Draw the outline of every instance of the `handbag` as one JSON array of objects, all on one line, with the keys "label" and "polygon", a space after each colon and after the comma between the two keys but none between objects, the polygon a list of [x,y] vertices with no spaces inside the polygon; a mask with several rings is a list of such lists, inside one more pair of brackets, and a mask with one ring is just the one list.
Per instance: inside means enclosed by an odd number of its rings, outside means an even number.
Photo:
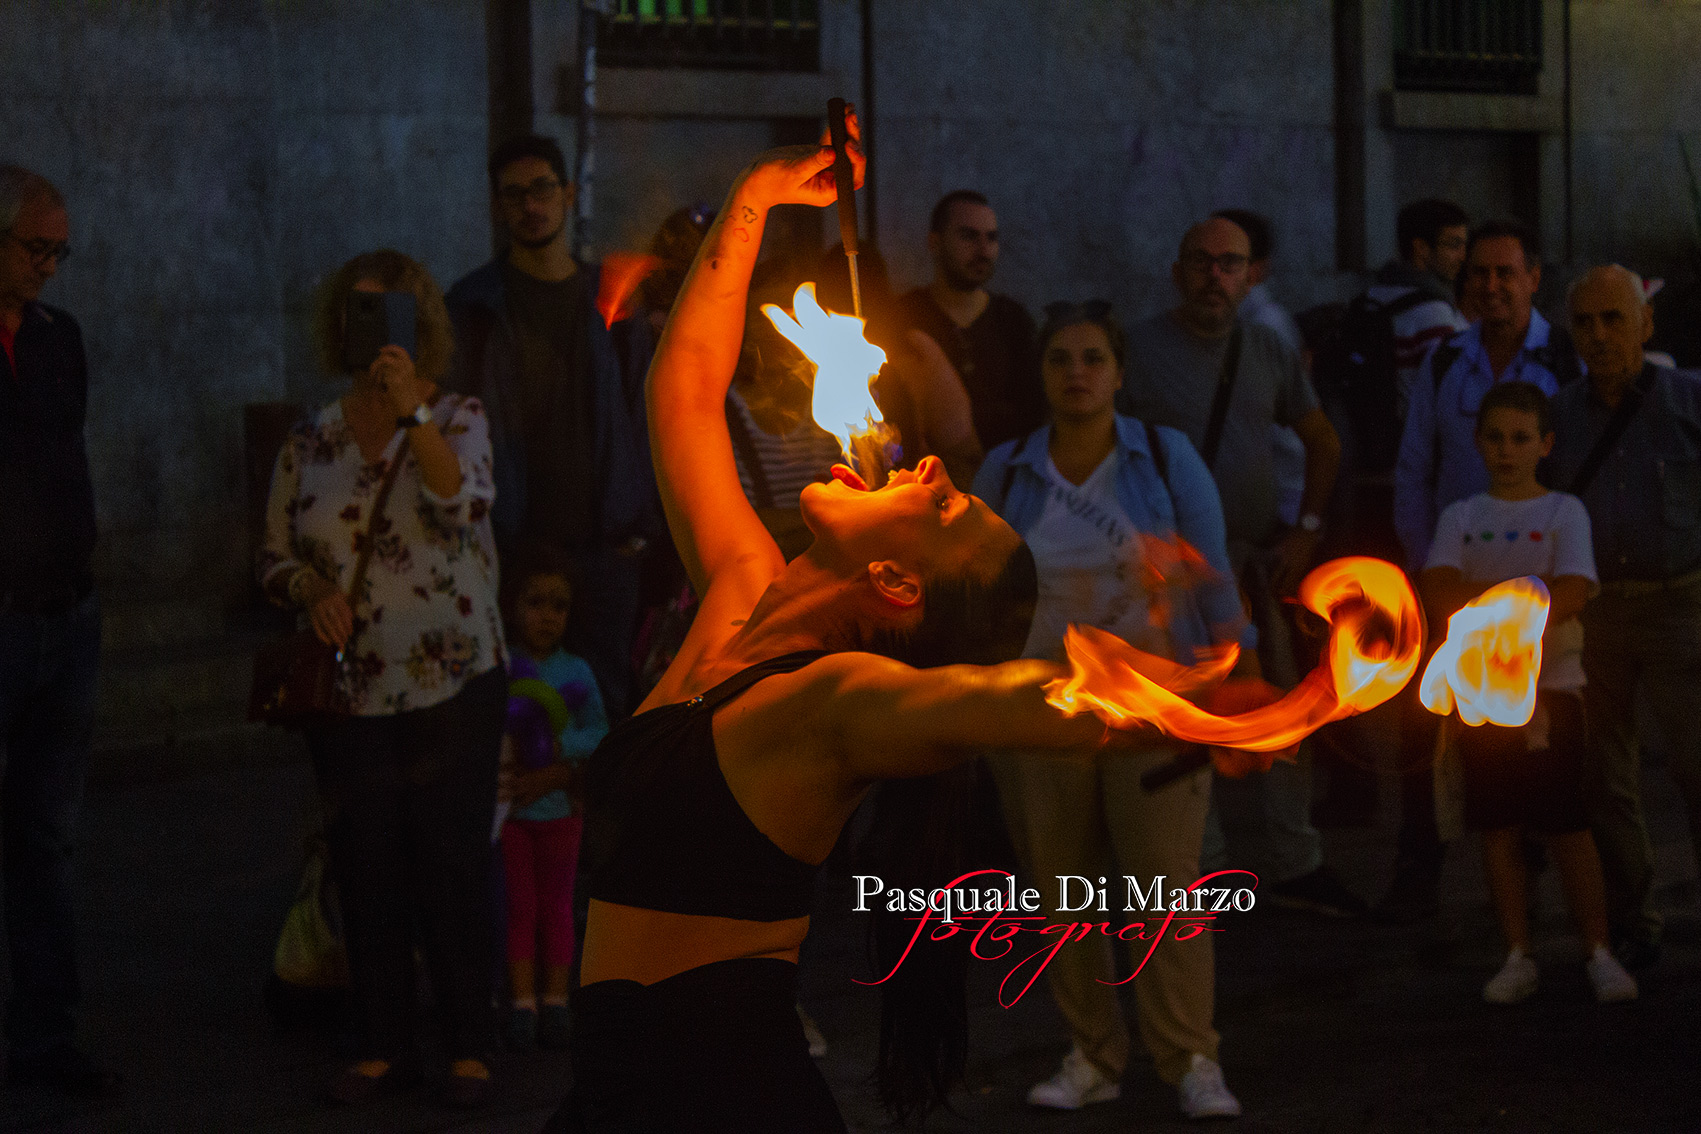
[{"label": "handbag", "polygon": [[[248,708],[248,720],[298,728],[317,718],[349,715],[345,678],[350,648],[359,628],[358,621],[341,648],[322,642],[312,629],[297,630],[281,640],[262,647],[256,655]],[[386,471],[374,503],[348,593],[351,609],[356,605],[375,544],[378,524],[406,452],[399,452]]]}]

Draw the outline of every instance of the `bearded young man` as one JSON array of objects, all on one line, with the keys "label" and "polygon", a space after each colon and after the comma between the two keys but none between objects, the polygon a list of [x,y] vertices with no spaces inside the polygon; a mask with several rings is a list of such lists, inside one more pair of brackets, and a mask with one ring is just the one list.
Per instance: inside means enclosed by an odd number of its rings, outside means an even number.
[{"label": "bearded young man", "polygon": [[994,273],[1000,248],[997,216],[986,197],[971,189],[951,191],[937,203],[931,215],[928,247],[936,268],[931,282],[904,295],[900,302],[906,321],[938,343],[968,392],[975,434],[983,450],[1030,433],[1045,419],[1047,408],[1039,378],[1035,322],[1019,301],[986,288]]},{"label": "bearded young man", "polygon": [[647,320],[633,317],[607,326],[596,308],[601,265],[577,262],[570,252],[567,218],[576,193],[555,140],[530,134],[502,144],[488,160],[494,211],[510,241],[506,250],[456,283],[447,295],[459,355],[453,386],[482,399],[491,423],[498,490],[492,516],[499,544],[508,549],[523,541],[558,548],[574,561],[577,599],[566,645],[592,666],[612,719],[632,709],[631,646],[639,615],[644,562],[660,543],[663,529],[646,433],[642,390],[653,347]]}]

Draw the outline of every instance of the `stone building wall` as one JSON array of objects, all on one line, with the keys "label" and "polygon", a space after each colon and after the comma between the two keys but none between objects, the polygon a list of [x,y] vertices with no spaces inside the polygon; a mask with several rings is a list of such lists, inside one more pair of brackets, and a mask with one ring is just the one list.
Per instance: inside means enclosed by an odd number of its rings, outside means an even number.
[{"label": "stone building wall", "polygon": [[[83,321],[94,375],[89,435],[102,528],[100,575],[117,589],[213,588],[236,597],[247,574],[241,410],[249,402],[322,400],[336,388],[315,371],[304,326],[317,282],[351,254],[388,244],[418,256],[445,284],[489,256],[493,240],[483,171],[490,108],[486,2],[466,0],[15,0],[0,7],[0,128],[6,159],[39,168],[68,194],[76,252],[46,295]],[[1360,278],[1337,267],[1334,15],[1341,4],[1360,4],[1367,24],[1367,77],[1386,70],[1388,0],[875,0],[877,180],[881,241],[900,286],[924,280],[926,212],[945,190],[981,187],[999,207],[1005,246],[996,286],[1036,306],[1056,297],[1105,296],[1132,318],[1169,303],[1168,267],[1182,227],[1213,208],[1236,204],[1271,214],[1279,234],[1276,293],[1294,307],[1350,294]],[[1619,259],[1654,273],[1689,271],[1699,235],[1679,138],[1701,151],[1701,2],[1573,0],[1574,228],[1577,260]],[[715,202],[755,151],[808,133],[832,93],[861,99],[859,0],[823,0],[822,73],[784,76],[604,70],[592,248],[639,248],[670,209],[697,200]],[[574,0],[531,0],[535,124],[573,149]],[[1496,110],[1467,144],[1437,133],[1366,160],[1368,261],[1389,256],[1396,187],[1428,173],[1423,146],[1496,155],[1505,115]],[[1539,199],[1530,206],[1552,238],[1558,207],[1555,4],[1550,0],[1542,102],[1511,117],[1539,154]],[[1501,185],[1505,177],[1462,161],[1459,185]],[[812,238],[811,219],[793,217],[792,238]]]}]

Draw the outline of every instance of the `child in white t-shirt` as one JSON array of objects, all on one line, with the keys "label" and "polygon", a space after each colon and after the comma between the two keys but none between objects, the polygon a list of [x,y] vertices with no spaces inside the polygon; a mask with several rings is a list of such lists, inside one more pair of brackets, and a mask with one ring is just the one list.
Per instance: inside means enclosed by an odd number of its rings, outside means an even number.
[{"label": "child in white t-shirt", "polygon": [[1420,588],[1435,626],[1491,585],[1528,574],[1541,577],[1552,595],[1534,718],[1520,729],[1485,725],[1459,731],[1458,746],[1465,773],[1466,827],[1482,831],[1484,864],[1498,918],[1510,952],[1504,966],[1484,987],[1483,997],[1492,1003],[1513,1004],[1534,994],[1539,976],[1529,950],[1528,873],[1520,842],[1525,828],[1546,837],[1551,857],[1558,866],[1571,913],[1590,953],[1587,968],[1598,1001],[1635,998],[1638,986],[1607,949],[1608,931],[1600,860],[1588,825],[1583,783],[1584,735],[1580,613],[1596,581],[1589,516],[1580,499],[1541,487],[1535,469],[1555,443],[1546,395],[1530,383],[1510,382],[1494,386],[1480,405],[1475,440],[1491,478],[1489,491],[1451,505],[1441,514]]}]

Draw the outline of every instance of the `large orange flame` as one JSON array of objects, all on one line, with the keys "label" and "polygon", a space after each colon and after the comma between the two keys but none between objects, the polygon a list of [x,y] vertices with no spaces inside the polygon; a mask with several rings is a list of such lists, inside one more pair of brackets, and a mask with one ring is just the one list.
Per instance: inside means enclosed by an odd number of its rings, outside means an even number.
[{"label": "large orange flame", "polygon": [[1113,726],[1139,721],[1154,723],[1163,733],[1189,742],[1261,752],[1277,752],[1290,747],[1326,723],[1366,711],[1394,696],[1415,674],[1422,646],[1423,623],[1417,601],[1403,572],[1383,560],[1353,556],[1325,563],[1307,575],[1298,593],[1303,604],[1331,623],[1330,636],[1323,662],[1278,702],[1244,713],[1224,718],[1184,700],[1181,693],[1207,689],[1223,681],[1239,656],[1235,645],[1214,651],[1200,664],[1186,668],[1136,649],[1112,635],[1089,627],[1071,626],[1064,639],[1073,674],[1047,684],[1047,702],[1072,715],[1088,709]]},{"label": "large orange flame", "polygon": [[814,282],[804,282],[793,296],[794,310],[790,315],[775,304],[763,305],[762,310],[784,336],[796,345],[816,368],[813,390],[812,415],[818,424],[837,438],[847,456],[853,452],[853,437],[873,430],[883,419],[869,386],[887,359],[884,351],[863,338],[864,319],[824,310],[817,301]]},{"label": "large orange flame", "polygon": [[1542,638],[1550,609],[1550,592],[1538,577],[1528,576],[1501,582],[1483,592],[1449,619],[1447,636],[1430,661],[1420,683],[1419,696],[1426,708],[1443,716],[1456,709],[1465,725],[1476,726],[1486,722],[1514,728],[1528,723],[1533,716],[1542,657]]},{"label": "large orange flame", "polygon": [[596,308],[604,319],[606,327],[612,328],[613,323],[629,317],[632,313],[632,297],[643,280],[662,265],[662,261],[654,255],[619,252],[605,254],[601,267]]}]

